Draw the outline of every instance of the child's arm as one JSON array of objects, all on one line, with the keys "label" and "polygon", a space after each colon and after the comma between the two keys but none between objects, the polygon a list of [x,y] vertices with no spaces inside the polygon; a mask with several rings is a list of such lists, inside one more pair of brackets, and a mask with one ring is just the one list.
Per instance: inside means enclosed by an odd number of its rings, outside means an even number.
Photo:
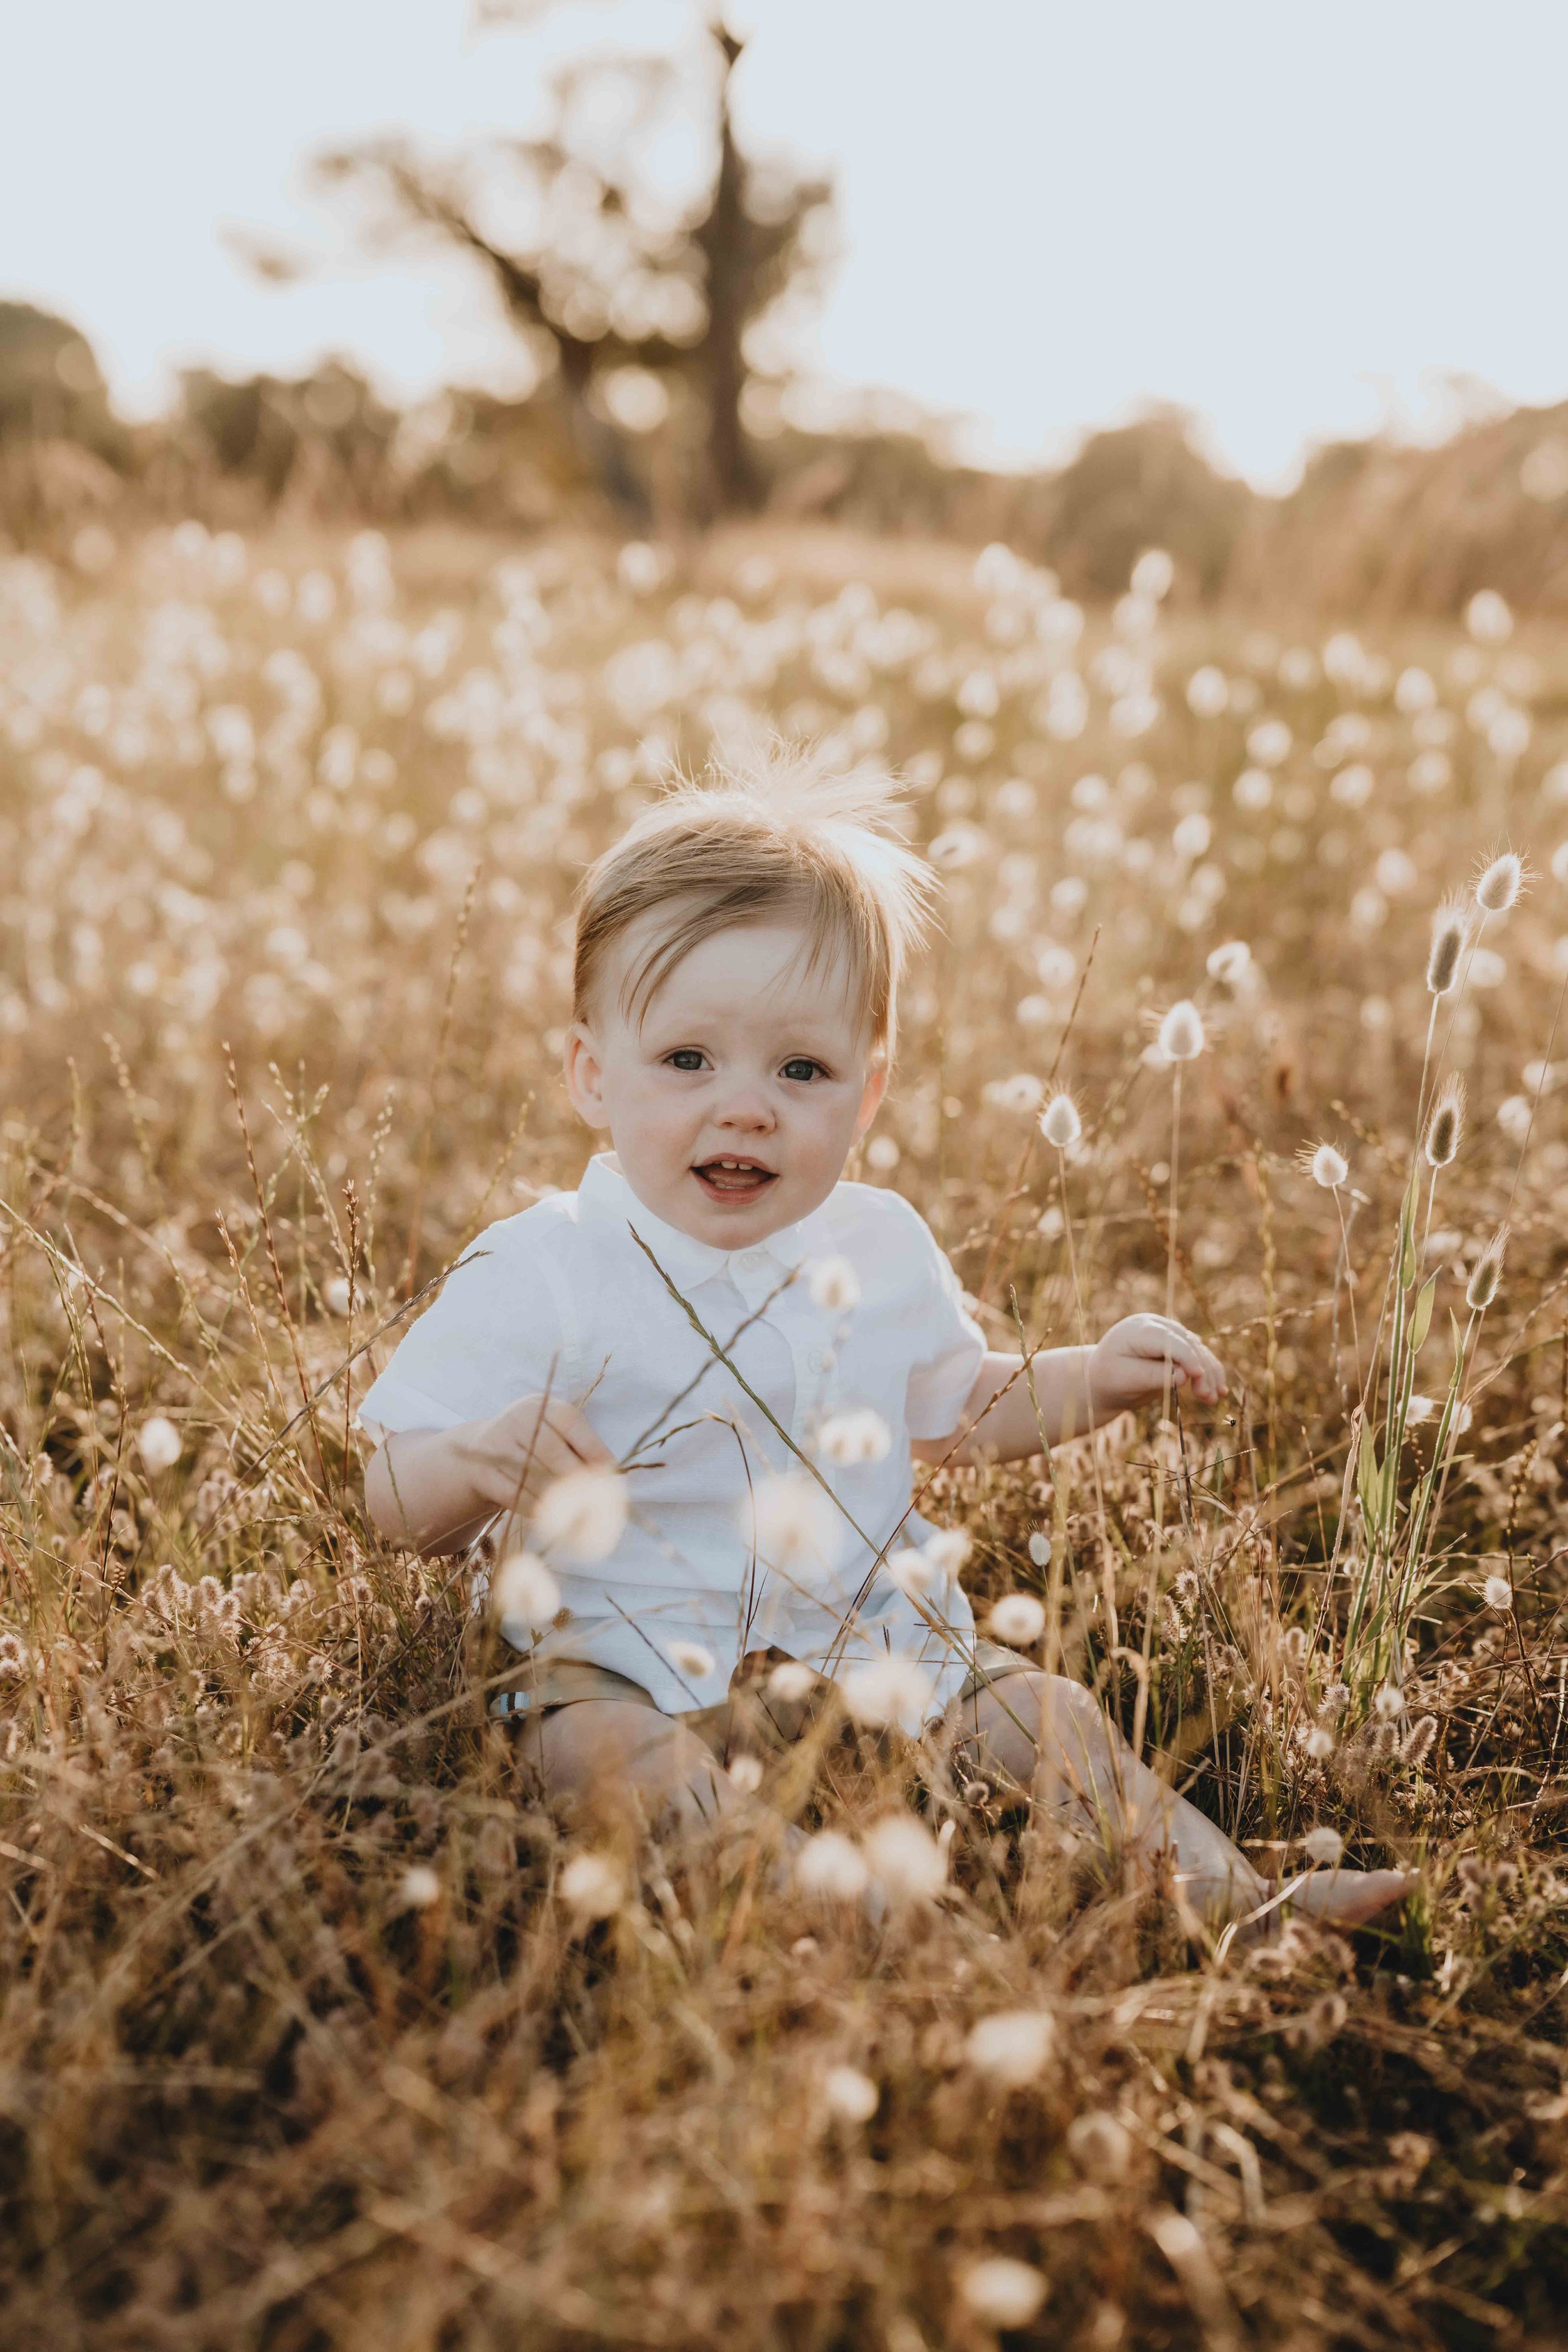
[{"label": "child's arm", "polygon": [[983,1457],[1007,1460],[1040,1454],[1042,1435],[1052,1445],[1090,1430],[1124,1411],[1163,1401],[1166,1391],[1186,1391],[1201,1403],[1213,1404],[1226,1392],[1226,1374],[1216,1357],[1184,1327],[1160,1315],[1140,1313],[1119,1321],[1095,1346],[1045,1350],[1032,1359],[1027,1373],[1019,1374],[1022,1359],[1016,1354],[988,1353],[957,1426],[970,1434],[951,1453],[951,1441],[917,1442],[912,1452],[922,1462],[970,1463]]},{"label": "child's arm", "polygon": [[611,1464],[612,1456],[578,1410],[559,1399],[533,1396],[521,1399],[493,1418],[465,1423],[448,1430],[410,1430],[390,1435],[374,1454],[365,1472],[365,1500],[373,1522],[386,1538],[429,1558],[454,1554],[463,1550],[499,1513],[515,1510],[553,1478],[572,1470]]}]

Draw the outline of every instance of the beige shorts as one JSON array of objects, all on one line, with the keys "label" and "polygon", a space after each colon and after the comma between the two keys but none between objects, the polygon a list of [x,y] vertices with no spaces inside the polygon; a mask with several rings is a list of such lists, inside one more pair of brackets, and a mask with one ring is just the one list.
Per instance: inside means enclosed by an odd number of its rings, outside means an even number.
[{"label": "beige shorts", "polygon": [[[788,1653],[772,1649],[749,1652],[732,1675],[728,1697],[712,1707],[682,1711],[671,1717],[696,1733],[724,1761],[738,1744],[778,1750],[800,1738],[819,1713],[823,1698],[831,1686],[826,1680],[803,1700],[783,1701],[768,1694],[767,1684],[774,1666],[788,1661]],[[492,1694],[489,1715],[503,1719],[541,1716],[560,1707],[579,1703],[612,1700],[660,1711],[646,1687],[614,1670],[590,1662],[559,1658],[521,1666],[517,1676]],[[1001,1679],[1033,1668],[1033,1661],[991,1640],[976,1639],[973,1665],[959,1694],[960,1706]]]}]

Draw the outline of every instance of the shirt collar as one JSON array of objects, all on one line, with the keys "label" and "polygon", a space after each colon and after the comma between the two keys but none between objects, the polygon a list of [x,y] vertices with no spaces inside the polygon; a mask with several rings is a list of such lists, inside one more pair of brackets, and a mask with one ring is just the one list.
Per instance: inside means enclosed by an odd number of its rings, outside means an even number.
[{"label": "shirt collar", "polygon": [[658,1218],[637,1198],[612,1152],[592,1158],[577,1188],[579,1223],[610,1223],[632,1226],[677,1288],[693,1287],[713,1278],[728,1276],[743,1294],[755,1287],[758,1275],[769,1276],[765,1287],[773,1289],[783,1276],[796,1270],[807,1254],[809,1218],[781,1229],[761,1242],[731,1253],[703,1243]]}]

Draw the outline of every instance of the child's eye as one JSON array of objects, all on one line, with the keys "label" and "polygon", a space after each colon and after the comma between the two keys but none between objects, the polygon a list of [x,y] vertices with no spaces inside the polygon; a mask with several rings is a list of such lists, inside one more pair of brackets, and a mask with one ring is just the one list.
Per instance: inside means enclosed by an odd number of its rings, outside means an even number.
[{"label": "child's eye", "polygon": [[702,1069],[704,1058],[700,1049],[678,1049],[666,1057],[669,1066],[683,1072],[695,1072]]},{"label": "child's eye", "polygon": [[820,1064],[807,1057],[793,1057],[783,1065],[781,1074],[784,1078],[794,1081],[807,1082],[819,1075],[826,1075]]}]

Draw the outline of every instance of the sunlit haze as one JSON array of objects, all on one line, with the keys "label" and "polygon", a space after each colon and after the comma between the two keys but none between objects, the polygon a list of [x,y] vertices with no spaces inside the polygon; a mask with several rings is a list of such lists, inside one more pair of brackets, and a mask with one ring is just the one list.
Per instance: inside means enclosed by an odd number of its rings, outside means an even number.
[{"label": "sunlit haze", "polygon": [[[1093,7],[1025,0],[747,0],[734,18],[753,32],[737,95],[743,135],[753,144],[784,143],[837,173],[842,250],[822,316],[799,342],[802,362],[834,386],[886,386],[978,421],[968,446],[1008,461],[1061,450],[1082,426],[1127,417],[1148,397],[1190,405],[1221,459],[1261,482],[1285,480],[1305,443],[1386,424],[1430,433],[1458,412],[1446,377],[1476,377],[1513,402],[1568,395],[1558,293],[1562,237],[1561,92],[1568,77],[1568,13],[1544,0],[1493,0],[1492,6],[1296,0],[1100,0]],[[475,33],[468,0],[276,0],[264,13],[202,0],[51,0],[43,7],[4,0],[8,127],[0,155],[0,292],[61,309],[91,336],[127,408],[156,407],[180,363],[289,370],[340,350],[402,395],[452,379],[506,383],[507,336],[482,286],[436,263],[365,264],[304,184],[300,160],[321,144],[394,123],[443,143],[536,120],[542,64],[589,40],[657,46],[690,37],[691,13],[670,0],[560,10],[532,32]],[[224,239],[228,229],[255,229],[315,257],[308,282],[274,289],[247,274]]]}]

